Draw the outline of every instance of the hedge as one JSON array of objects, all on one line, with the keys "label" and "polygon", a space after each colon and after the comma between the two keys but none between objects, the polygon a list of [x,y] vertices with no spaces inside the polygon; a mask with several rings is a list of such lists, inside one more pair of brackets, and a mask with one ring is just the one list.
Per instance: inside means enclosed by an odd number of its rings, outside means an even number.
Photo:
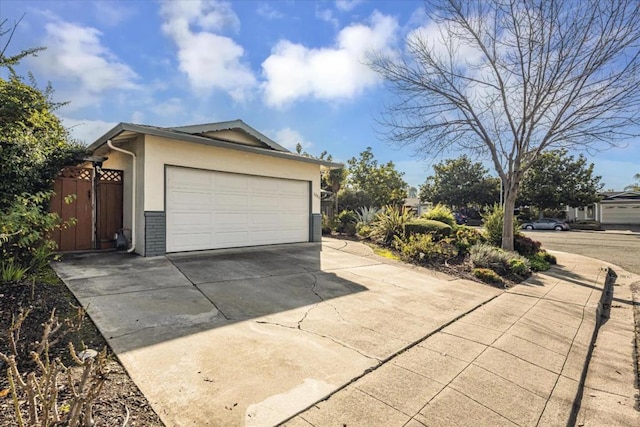
[{"label": "hedge", "polygon": [[415,219],[405,223],[405,232],[407,235],[420,234],[426,234],[428,233],[439,239],[449,236],[452,230],[451,226],[440,221],[424,219]]}]

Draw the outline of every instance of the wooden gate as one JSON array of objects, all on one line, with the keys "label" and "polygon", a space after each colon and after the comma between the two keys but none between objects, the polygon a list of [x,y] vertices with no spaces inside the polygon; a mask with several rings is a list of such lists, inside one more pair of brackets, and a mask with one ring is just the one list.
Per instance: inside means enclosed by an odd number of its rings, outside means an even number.
[{"label": "wooden gate", "polygon": [[96,211],[97,215],[96,222],[96,249],[115,248],[115,237],[116,232],[123,227],[123,171],[107,169],[101,169],[97,177],[96,190],[97,199]]},{"label": "wooden gate", "polygon": [[[115,234],[122,227],[123,197],[122,185],[123,179],[123,172],[118,170],[102,169],[98,172],[94,169],[88,168],[68,167],[61,172],[54,184],[54,195],[51,201],[51,212],[55,212],[65,221],[75,217],[76,224],[61,230],[55,230],[51,236],[56,242],[60,251],[70,251],[111,248],[115,246]],[[70,203],[66,203],[70,197],[74,197]]]}]

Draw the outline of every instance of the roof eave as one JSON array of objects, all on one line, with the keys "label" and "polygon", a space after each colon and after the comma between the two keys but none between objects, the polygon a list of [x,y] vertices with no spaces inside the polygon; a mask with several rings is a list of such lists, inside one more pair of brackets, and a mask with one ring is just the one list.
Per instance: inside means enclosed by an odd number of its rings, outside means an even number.
[{"label": "roof eave", "polygon": [[343,164],[302,156],[286,151],[278,151],[238,144],[233,143],[208,137],[202,137],[181,132],[177,132],[127,123],[120,123],[99,138],[87,148],[91,152],[93,152],[121,133],[127,131],[150,135],[168,139],[178,140],[188,142],[253,153],[267,156],[320,165],[321,169],[330,170],[344,168]]}]

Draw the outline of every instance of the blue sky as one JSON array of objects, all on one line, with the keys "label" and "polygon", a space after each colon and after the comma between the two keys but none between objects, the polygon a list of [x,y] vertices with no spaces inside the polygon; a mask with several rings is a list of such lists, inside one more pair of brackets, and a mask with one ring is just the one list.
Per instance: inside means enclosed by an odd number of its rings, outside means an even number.
[{"label": "blue sky", "polygon": [[[26,14],[14,37],[9,54],[33,46],[47,46],[47,51],[23,62],[21,71],[31,70],[42,87],[49,80],[55,88],[55,100],[71,102],[57,112],[75,137],[89,144],[120,121],[162,126],[182,125],[240,119],[292,150],[298,141],[313,155],[326,149],[336,160],[345,161],[371,146],[379,162],[394,161],[408,183],[417,187],[432,173],[431,165],[443,159],[422,159],[414,157],[412,150],[392,147],[378,137],[374,120],[390,95],[378,77],[361,62],[370,50],[390,50],[400,48],[402,37],[412,30],[427,24],[422,1],[372,1],[350,0],[326,1],[239,1],[225,2],[202,0],[160,1],[55,1],[3,0],[0,4],[0,19],[11,23]],[[640,172],[640,140],[634,140],[625,147],[587,155],[608,189],[620,190],[633,181],[633,175]],[[458,157],[457,152],[444,157]]]}]

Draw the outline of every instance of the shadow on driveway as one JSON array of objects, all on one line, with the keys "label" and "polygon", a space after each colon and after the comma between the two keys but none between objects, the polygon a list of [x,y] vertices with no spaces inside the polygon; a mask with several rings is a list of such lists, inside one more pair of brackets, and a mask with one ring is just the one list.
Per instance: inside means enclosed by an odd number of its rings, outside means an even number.
[{"label": "shadow on driveway", "polygon": [[[368,290],[363,286],[321,270],[321,244],[296,244],[264,247],[176,254],[165,257],[144,258],[134,255],[114,252],[66,255],[63,261],[55,264],[54,269],[81,302],[100,330],[117,352],[124,352],[236,322],[277,313]],[[347,253],[334,261],[350,266],[367,265],[367,259],[350,259]]]}]

